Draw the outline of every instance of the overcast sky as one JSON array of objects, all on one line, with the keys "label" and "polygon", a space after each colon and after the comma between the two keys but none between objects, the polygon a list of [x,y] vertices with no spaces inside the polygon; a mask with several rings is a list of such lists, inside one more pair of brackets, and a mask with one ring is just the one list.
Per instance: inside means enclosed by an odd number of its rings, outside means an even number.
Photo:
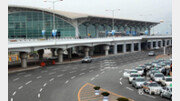
[{"label": "overcast sky", "polygon": [[[154,33],[158,33],[157,32],[164,34],[169,33],[171,33],[172,17],[172,1],[170,0],[64,0],[55,4],[55,9],[66,11],[74,12],[91,14],[93,15],[97,15],[112,16],[112,13],[105,11],[107,9],[120,9],[120,11],[116,11],[115,13],[115,17],[122,18],[140,20],[154,21],[158,22],[161,20],[165,21],[154,28]],[[34,7],[52,8],[52,3],[46,2],[46,3],[41,0],[9,0],[8,3],[9,4],[19,5],[36,6]],[[153,28],[151,31],[152,34],[153,30]]]}]

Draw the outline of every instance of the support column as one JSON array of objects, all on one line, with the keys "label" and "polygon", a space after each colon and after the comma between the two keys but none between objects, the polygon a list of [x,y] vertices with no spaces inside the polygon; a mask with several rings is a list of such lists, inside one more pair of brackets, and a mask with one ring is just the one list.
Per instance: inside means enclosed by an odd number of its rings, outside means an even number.
[{"label": "support column", "polygon": [[163,40],[161,40],[161,45],[160,45],[162,49],[163,45]]},{"label": "support column", "polygon": [[27,58],[28,56],[26,52],[20,52],[21,63],[21,67],[26,68],[27,66]]},{"label": "support column", "polygon": [[173,45],[172,44],[171,40],[169,40],[169,46]]},{"label": "support column", "polygon": [[58,62],[61,63],[63,62],[63,50],[62,49],[58,49],[57,51],[58,57]]},{"label": "support column", "polygon": [[85,57],[88,57],[89,55],[89,48],[87,46],[85,49]]},{"label": "support column", "polygon": [[158,47],[158,39],[156,42],[156,47]]},{"label": "support column", "polygon": [[109,46],[105,46],[104,49],[105,47],[105,56],[108,56],[109,54]]},{"label": "support column", "polygon": [[167,47],[167,40],[165,40],[165,45],[163,46]]},{"label": "support column", "polygon": [[55,57],[55,48],[53,48],[51,49],[52,57]]},{"label": "support column", "polygon": [[123,46],[123,53],[126,53],[126,43],[124,43]]},{"label": "support column", "polygon": [[92,56],[94,55],[94,47],[92,47],[91,49],[90,47],[90,51],[89,55]]},{"label": "support column", "polygon": [[113,50],[114,54],[117,54],[117,43],[115,43],[113,47]]},{"label": "support column", "polygon": [[153,41],[151,41],[151,47],[149,48],[153,49]]},{"label": "support column", "polygon": [[148,26],[148,35],[150,35],[151,31],[150,33],[151,29],[150,26],[149,28]]},{"label": "support column", "polygon": [[39,60],[43,59],[44,50],[42,49],[40,50],[38,50]]},{"label": "support column", "polygon": [[141,42],[139,42],[138,45],[138,51],[141,51]]},{"label": "support column", "polygon": [[72,57],[72,49],[70,47],[68,50],[68,58],[71,59]]},{"label": "support column", "polygon": [[131,52],[134,52],[134,43],[132,41],[131,48]]}]

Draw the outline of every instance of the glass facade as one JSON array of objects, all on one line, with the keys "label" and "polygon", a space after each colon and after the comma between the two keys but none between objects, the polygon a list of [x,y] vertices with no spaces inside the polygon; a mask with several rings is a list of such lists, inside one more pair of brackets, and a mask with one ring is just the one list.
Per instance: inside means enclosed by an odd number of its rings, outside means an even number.
[{"label": "glass facade", "polygon": [[[29,11],[23,11],[21,12],[20,12],[8,14],[8,38],[39,38],[43,37],[42,32],[43,28],[45,31],[45,38],[52,37],[53,23],[53,18],[52,14],[44,13],[45,12]],[[70,24],[56,16],[55,19],[55,24],[57,31],[57,36],[64,37],[74,37],[75,35],[75,28]]]}]

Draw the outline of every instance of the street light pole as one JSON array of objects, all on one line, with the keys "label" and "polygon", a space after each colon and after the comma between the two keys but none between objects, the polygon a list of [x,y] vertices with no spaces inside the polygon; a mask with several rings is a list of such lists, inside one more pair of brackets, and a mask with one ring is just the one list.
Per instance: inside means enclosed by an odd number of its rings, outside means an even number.
[{"label": "street light pole", "polygon": [[112,13],[112,18],[113,16],[112,21],[112,30],[114,30],[114,23],[115,23],[114,19],[114,15],[116,10],[119,11],[121,10],[119,9],[114,9],[110,10],[104,10],[107,11],[111,11]]},{"label": "street light pole", "polygon": [[[55,8],[55,3],[60,1],[64,1],[62,0],[56,0],[50,1],[44,0],[44,2],[49,2],[53,4],[53,33],[57,33],[55,31],[56,28],[55,23],[55,12],[54,14]],[[55,40],[55,36],[54,34],[54,38]]]}]

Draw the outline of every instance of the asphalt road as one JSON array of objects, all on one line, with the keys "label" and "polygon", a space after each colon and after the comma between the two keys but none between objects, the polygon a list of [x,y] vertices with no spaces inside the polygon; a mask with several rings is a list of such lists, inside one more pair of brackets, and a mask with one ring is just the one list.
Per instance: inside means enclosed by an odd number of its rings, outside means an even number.
[{"label": "asphalt road", "polygon": [[[88,83],[92,83],[92,84],[101,86],[101,87],[110,91],[118,94],[124,96],[134,99],[136,101],[169,101],[158,96],[152,96],[147,94],[139,95],[138,90],[133,88],[128,82],[127,79],[123,78],[123,70],[126,68],[132,68],[141,64],[151,61],[155,59],[155,57],[150,57],[146,54],[149,52],[134,52],[136,53],[132,53],[121,55],[112,56],[98,59],[96,59],[91,63],[85,63],[83,64],[79,62],[67,64],[60,65],[56,65],[29,71],[10,74],[9,73],[8,84],[8,88],[9,86],[8,93],[8,100],[11,101],[77,101],[77,94],[79,90],[79,88],[88,82]],[[155,53],[161,54],[161,51],[157,52]]]}]

